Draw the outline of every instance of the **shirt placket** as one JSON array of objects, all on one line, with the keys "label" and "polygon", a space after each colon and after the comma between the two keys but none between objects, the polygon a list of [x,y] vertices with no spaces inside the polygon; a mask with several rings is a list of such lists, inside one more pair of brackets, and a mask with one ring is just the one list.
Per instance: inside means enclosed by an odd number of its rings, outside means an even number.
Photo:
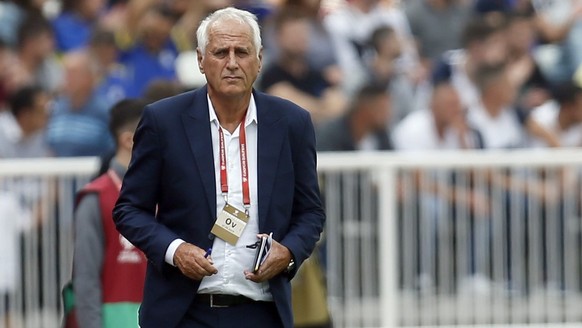
[{"label": "shirt placket", "polygon": [[[228,184],[229,185],[228,198],[231,205],[238,207],[239,199],[234,197],[239,195],[240,183],[240,170],[237,169],[237,165],[240,165],[238,144],[239,140],[237,130],[232,134],[225,130],[225,139],[227,156],[226,160]],[[235,259],[233,258],[235,251],[235,246],[230,245],[229,243],[225,243],[224,277],[224,281],[226,285],[232,283],[234,276],[234,269],[236,266],[234,263]]]}]

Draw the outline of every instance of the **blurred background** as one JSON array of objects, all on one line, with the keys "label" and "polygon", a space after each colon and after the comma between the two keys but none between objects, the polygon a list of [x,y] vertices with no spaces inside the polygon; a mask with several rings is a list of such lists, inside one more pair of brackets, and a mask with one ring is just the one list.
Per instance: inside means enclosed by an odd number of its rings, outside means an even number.
[{"label": "blurred background", "polygon": [[293,281],[294,308],[297,327],[478,327],[494,325],[502,327],[572,327],[582,320],[582,141],[582,0],[71,0],[0,0],[0,327],[60,327],[65,309],[60,290],[71,279],[75,193],[87,182],[106,170],[115,147],[108,130],[110,108],[125,98],[141,98],[150,103],[206,84],[197,66],[195,31],[202,18],[216,9],[232,5],[256,13],[262,29],[263,66],[255,89],[292,100],[310,112],[316,128],[321,188],[328,216],[325,233],[315,252]]}]

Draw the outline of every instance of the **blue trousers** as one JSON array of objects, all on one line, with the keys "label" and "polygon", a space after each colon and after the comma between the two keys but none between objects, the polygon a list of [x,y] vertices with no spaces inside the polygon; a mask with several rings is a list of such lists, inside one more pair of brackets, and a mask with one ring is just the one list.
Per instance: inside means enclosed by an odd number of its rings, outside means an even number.
[{"label": "blue trousers", "polygon": [[257,302],[226,307],[211,308],[209,305],[193,302],[185,316],[180,323],[177,328],[260,328],[264,327],[275,328],[284,327],[278,313],[274,302]]}]

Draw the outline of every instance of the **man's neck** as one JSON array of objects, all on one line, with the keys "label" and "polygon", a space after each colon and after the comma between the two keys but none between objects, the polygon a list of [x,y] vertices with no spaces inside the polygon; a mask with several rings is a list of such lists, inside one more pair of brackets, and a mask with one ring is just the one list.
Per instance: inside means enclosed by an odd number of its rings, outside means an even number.
[{"label": "man's neck", "polygon": [[434,120],[435,128],[439,141],[441,141],[445,139],[445,134],[448,127],[448,124],[444,122],[438,122],[436,119],[435,122]]},{"label": "man's neck", "polygon": [[18,126],[20,127],[21,133],[21,137],[23,140],[28,138],[34,135],[37,131],[36,129],[29,127],[26,123],[21,120],[19,120],[17,119]]},{"label": "man's neck", "polygon": [[88,102],[90,98],[91,95],[90,91],[89,93],[83,92],[78,92],[76,93],[70,97],[70,103],[73,110],[78,110],[85,106]]},{"label": "man's neck", "polygon": [[127,150],[123,149],[118,149],[115,155],[114,160],[116,161],[124,167],[127,168],[129,165],[131,157],[131,152]]},{"label": "man's neck", "polygon": [[499,116],[503,111],[504,105],[492,97],[490,96],[483,96],[482,99],[482,103],[484,108],[491,118],[495,118]]},{"label": "man's neck", "polygon": [[233,133],[244,118],[247,112],[250,102],[250,94],[247,96],[227,99],[215,97],[215,99],[211,98],[212,104],[220,124],[223,128],[227,130],[231,133]]},{"label": "man's neck", "polygon": [[467,50],[467,55],[464,63],[464,67],[466,74],[472,82],[473,80],[474,82],[474,77],[476,69],[475,61],[468,51]]}]

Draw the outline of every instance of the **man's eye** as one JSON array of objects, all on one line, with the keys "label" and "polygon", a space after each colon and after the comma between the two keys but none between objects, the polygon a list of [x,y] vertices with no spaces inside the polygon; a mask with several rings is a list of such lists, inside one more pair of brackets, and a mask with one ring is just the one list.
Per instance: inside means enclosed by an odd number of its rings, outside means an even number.
[{"label": "man's eye", "polygon": [[227,51],[225,50],[221,50],[214,52],[214,56],[221,58],[223,58],[227,55]]}]

